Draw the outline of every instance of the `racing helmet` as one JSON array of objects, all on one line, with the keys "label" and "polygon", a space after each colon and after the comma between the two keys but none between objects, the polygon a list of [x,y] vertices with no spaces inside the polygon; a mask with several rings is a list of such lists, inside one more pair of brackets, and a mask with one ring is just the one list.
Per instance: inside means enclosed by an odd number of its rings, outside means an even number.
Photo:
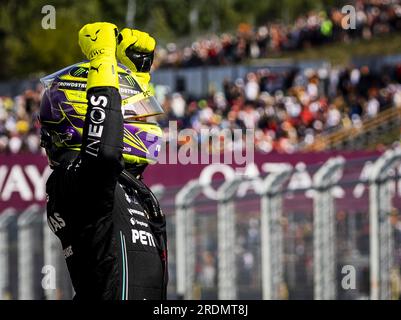
[{"label": "racing helmet", "polygon": [[[41,136],[41,144],[46,150],[49,157],[56,152],[65,149],[80,151],[84,124],[87,109],[86,88],[88,73],[90,67],[89,62],[84,61],[65,68],[41,79],[45,89],[42,99],[40,110]],[[129,69],[122,64],[118,64],[119,91],[122,99],[122,110],[124,121],[123,156],[125,163],[134,164],[144,164],[155,163],[161,146],[162,134],[161,128],[155,123],[139,121],[139,119],[163,113],[163,109],[150,90],[144,90],[139,84]]]}]

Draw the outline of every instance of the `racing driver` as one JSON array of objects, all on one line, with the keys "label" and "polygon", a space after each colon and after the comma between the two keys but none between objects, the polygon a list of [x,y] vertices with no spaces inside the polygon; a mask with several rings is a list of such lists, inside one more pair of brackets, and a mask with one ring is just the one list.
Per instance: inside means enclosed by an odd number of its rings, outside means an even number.
[{"label": "racing driver", "polygon": [[72,65],[42,79],[45,89],[41,104],[40,116],[41,128],[41,144],[45,149],[53,172],[45,185],[48,198],[47,215],[49,226],[61,241],[65,258],[75,292],[74,300],[123,300],[146,299],[159,300],[166,299],[167,276],[167,246],[165,218],[155,196],[142,180],[142,173],[148,164],[156,162],[162,139],[162,130],[156,123],[148,122],[147,117],[163,113],[161,106],[154,97],[149,85],[150,73],[156,41],[147,33],[127,28],[119,32],[114,24],[102,22],[85,25],[79,32],[79,45],[88,60]]}]

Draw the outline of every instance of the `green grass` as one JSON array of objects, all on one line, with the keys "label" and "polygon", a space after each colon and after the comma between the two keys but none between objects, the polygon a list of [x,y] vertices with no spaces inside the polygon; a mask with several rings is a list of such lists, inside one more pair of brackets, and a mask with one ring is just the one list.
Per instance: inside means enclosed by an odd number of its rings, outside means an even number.
[{"label": "green grass", "polygon": [[380,136],[379,138],[374,141],[369,142],[366,147],[366,150],[376,150],[378,145],[386,146],[390,146],[395,142],[400,141],[400,127],[396,126],[390,130],[386,133]]},{"label": "green grass", "polygon": [[328,61],[335,65],[350,65],[352,57],[359,56],[365,56],[401,54],[401,33],[392,33],[394,34],[374,37],[370,40],[358,40],[351,43],[347,43],[339,42],[321,46],[322,47],[315,47],[292,52],[288,52],[272,54],[268,58],[277,58],[299,60],[304,60],[323,59]]}]

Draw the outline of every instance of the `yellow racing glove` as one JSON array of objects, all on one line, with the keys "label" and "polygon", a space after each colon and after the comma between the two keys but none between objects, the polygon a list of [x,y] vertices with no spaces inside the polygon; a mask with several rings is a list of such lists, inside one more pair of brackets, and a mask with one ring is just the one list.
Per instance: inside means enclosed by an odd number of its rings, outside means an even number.
[{"label": "yellow racing glove", "polygon": [[119,61],[131,70],[141,86],[145,90],[147,89],[150,79],[150,75],[149,73],[153,62],[156,40],[147,33],[138,30],[125,28],[118,34],[117,55]]},{"label": "yellow racing glove", "polygon": [[87,90],[93,87],[106,86],[111,86],[118,89],[119,85],[117,68],[116,51],[118,29],[114,24],[103,22],[98,22],[84,25],[79,32],[79,44],[83,53],[90,61],[90,69],[88,75],[87,86]]}]

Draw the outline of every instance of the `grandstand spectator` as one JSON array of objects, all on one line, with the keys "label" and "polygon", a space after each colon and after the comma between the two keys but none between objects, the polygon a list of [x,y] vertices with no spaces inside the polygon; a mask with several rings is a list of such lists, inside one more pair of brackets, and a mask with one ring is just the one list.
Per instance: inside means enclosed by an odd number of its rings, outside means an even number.
[{"label": "grandstand spectator", "polygon": [[341,114],[340,112],[334,104],[331,104],[327,113],[327,124],[328,128],[334,128],[340,125],[341,119]]},{"label": "grandstand spectator", "polygon": [[216,284],[216,270],[215,263],[216,265],[215,258],[210,251],[204,251],[202,254],[202,263],[200,267],[201,270],[199,275],[199,279],[202,286],[206,288],[210,288],[215,286]]},{"label": "grandstand spectator", "polygon": [[[359,126],[363,120],[374,117],[394,102],[399,104],[400,98],[400,86],[395,75],[388,79],[385,71],[379,73],[373,72],[365,66],[359,68],[346,68],[342,70],[307,70],[294,73],[285,72],[274,74],[266,70],[248,74],[245,79],[237,79],[233,81],[225,80],[223,92],[215,93],[207,99],[199,101],[187,97],[187,120],[181,123],[181,128],[193,127],[196,131],[205,127],[217,129],[229,128],[256,129],[255,144],[258,149],[268,152],[274,149],[284,152],[291,152],[296,150],[300,144],[313,143],[315,135],[322,132],[335,130],[343,126],[355,125]],[[274,87],[270,86],[271,80],[280,85]]]},{"label": "grandstand spectator", "polygon": [[[177,129],[191,128],[200,133],[202,129],[209,129],[212,134],[218,135],[225,129],[255,130],[255,149],[265,152],[275,151],[290,153],[315,141],[316,135],[337,130],[342,127],[360,126],[363,120],[373,118],[380,112],[391,106],[401,107],[400,65],[382,67],[381,71],[373,71],[365,66],[358,68],[352,66],[342,69],[334,68],[315,70],[310,69],[275,72],[265,69],[250,73],[243,79],[225,80],[222,92],[215,91],[201,100],[186,96],[185,92],[173,92],[162,97],[165,114],[157,119],[166,132],[166,140],[168,136],[169,121],[177,121]],[[39,129],[37,115],[42,90],[40,86],[33,90],[28,90],[15,97],[0,97],[0,152],[16,153],[21,152],[40,152],[38,134]],[[241,141],[237,139],[229,146],[236,149],[241,147]],[[199,139],[199,143],[209,143],[204,139]]]},{"label": "grandstand spectator", "polygon": [[254,27],[244,23],[239,24],[236,34],[225,33],[220,36],[213,35],[208,38],[202,38],[180,48],[176,43],[170,43],[165,47],[157,51],[154,67],[197,67],[207,65],[222,65],[240,63],[247,59],[268,58],[270,54],[285,51],[297,50],[336,41],[343,41],[348,42],[358,38],[369,39],[373,36],[401,30],[401,8],[400,1],[391,1],[359,0],[355,2],[356,14],[356,28],[350,28],[345,24],[348,20],[341,11],[341,8],[333,8],[327,12],[321,11],[312,11],[296,19],[293,24],[287,25],[281,22],[273,21],[260,26]]},{"label": "grandstand spectator", "polygon": [[25,152],[26,151],[35,153],[39,151],[39,126],[37,118],[42,90],[41,86],[39,86],[34,90],[27,90],[22,94],[13,99],[5,96],[0,97],[0,152],[13,153]]},{"label": "grandstand spectator", "polygon": [[254,101],[258,98],[260,87],[259,83],[258,83],[256,75],[253,73],[249,73],[247,76],[247,80],[244,88],[245,92],[245,97],[247,100]]}]

